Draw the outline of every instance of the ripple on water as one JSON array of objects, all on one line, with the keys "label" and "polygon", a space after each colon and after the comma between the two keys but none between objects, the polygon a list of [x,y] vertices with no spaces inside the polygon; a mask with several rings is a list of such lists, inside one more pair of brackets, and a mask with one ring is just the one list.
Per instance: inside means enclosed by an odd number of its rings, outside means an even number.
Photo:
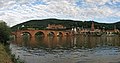
[{"label": "ripple on water", "polygon": [[75,63],[90,63],[87,61],[78,61]]},{"label": "ripple on water", "polygon": [[111,63],[120,63],[120,61],[116,61],[118,62],[108,62]]}]

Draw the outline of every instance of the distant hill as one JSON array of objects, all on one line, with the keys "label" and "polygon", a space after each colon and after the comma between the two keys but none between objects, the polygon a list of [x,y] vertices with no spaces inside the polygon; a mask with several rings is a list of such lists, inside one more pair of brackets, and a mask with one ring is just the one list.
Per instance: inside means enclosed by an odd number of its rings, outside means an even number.
[{"label": "distant hill", "polygon": [[[70,29],[70,28],[74,27],[87,28],[91,28],[92,21],[83,21],[85,22],[82,21],[68,20],[52,19],[45,19],[41,20],[32,20],[22,23],[16,25],[10,28],[14,31],[18,29],[23,29],[24,26],[24,29],[28,28],[32,28],[43,29],[47,29],[45,28],[49,25],[47,24],[57,24],[55,25],[60,24]],[[120,29],[120,22],[114,23],[108,24],[110,23],[102,23],[94,22],[95,26],[95,28],[103,29],[104,26],[106,30],[107,29],[114,29],[116,25],[116,28]]]}]

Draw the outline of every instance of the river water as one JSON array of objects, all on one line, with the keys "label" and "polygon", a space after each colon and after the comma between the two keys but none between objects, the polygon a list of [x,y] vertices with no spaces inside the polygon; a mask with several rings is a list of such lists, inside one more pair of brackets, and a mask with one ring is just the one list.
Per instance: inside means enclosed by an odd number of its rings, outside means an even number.
[{"label": "river water", "polygon": [[16,55],[16,57],[18,57],[23,61],[26,63],[120,63],[120,37],[118,36],[97,36],[81,35],[73,36],[59,37],[55,37],[51,36],[47,37],[35,36],[35,38],[30,38],[30,37],[25,35],[21,38],[16,38],[11,40],[12,42],[10,46],[12,53]]}]

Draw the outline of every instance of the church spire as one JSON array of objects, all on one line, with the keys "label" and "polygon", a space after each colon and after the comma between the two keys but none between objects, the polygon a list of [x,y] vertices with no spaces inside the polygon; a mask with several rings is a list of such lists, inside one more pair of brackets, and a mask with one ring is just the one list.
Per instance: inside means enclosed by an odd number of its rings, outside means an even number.
[{"label": "church spire", "polygon": [[94,31],[95,27],[94,29],[94,22],[92,20],[91,31]]}]

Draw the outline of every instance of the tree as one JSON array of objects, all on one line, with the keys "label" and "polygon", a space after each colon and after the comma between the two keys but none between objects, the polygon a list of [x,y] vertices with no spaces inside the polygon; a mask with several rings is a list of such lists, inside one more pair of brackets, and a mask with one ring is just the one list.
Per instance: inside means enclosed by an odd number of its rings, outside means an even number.
[{"label": "tree", "polygon": [[10,27],[8,27],[6,23],[2,21],[0,21],[0,42],[6,44],[8,43],[6,42],[10,39],[9,38],[11,32]]}]

